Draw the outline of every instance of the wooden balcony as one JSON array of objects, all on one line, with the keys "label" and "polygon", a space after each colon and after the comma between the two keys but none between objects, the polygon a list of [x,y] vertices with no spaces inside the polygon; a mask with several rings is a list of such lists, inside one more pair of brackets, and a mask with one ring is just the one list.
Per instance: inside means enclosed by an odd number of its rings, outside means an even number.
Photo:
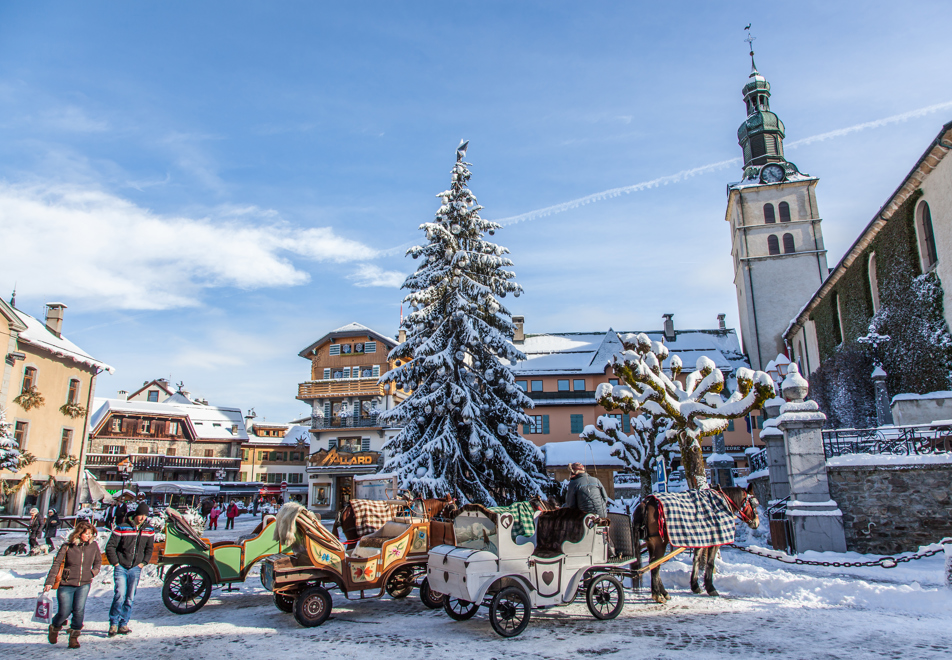
[{"label": "wooden balcony", "polygon": [[387,394],[388,387],[378,384],[378,378],[352,378],[350,379],[331,379],[307,381],[299,384],[299,392],[296,398],[307,401],[315,399],[341,397],[366,396],[383,396]]},{"label": "wooden balcony", "polygon": [[127,459],[131,461],[134,471],[142,471],[151,472],[163,470],[215,470],[219,469],[238,470],[241,464],[241,458],[198,457],[194,456],[173,456],[154,454],[106,454],[88,453],[86,457],[86,468],[110,468]]}]

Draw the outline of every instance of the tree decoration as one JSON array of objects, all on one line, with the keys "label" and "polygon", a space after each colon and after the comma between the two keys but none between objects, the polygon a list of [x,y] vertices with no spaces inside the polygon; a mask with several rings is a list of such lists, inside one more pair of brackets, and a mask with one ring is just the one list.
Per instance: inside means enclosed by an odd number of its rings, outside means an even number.
[{"label": "tree decoration", "polygon": [[[5,408],[0,407],[0,469],[5,469],[15,472],[23,466],[22,459],[23,455],[19,450],[18,444],[15,439],[12,432],[12,425],[7,421]],[[36,459],[30,455],[31,461]]]},{"label": "tree decoration", "polygon": [[80,461],[72,455],[64,455],[55,461],[53,467],[58,472],[67,472],[77,465]]},{"label": "tree decoration", "polygon": [[32,386],[25,390],[19,395],[13,399],[13,402],[21,406],[24,410],[28,411],[41,406],[45,403],[45,399],[35,386]]},{"label": "tree decoration", "polygon": [[59,408],[59,411],[66,416],[74,419],[82,417],[86,414],[86,408],[76,403],[71,402],[65,404]]},{"label": "tree decoration", "polygon": [[[695,489],[708,487],[700,442],[703,437],[713,436],[726,430],[729,420],[746,416],[775,395],[773,380],[764,372],[741,368],[737,372],[737,390],[726,401],[721,395],[724,385],[724,377],[713,361],[704,356],[698,358],[695,371],[688,375],[683,386],[677,379],[682,370],[682,361],[675,355],[669,360],[670,378],[662,371],[662,363],[668,356],[668,350],[661,342],[653,342],[644,332],[620,337],[625,350],[620,357],[616,355],[612,364],[614,372],[625,384],[614,386],[604,382],[596,389],[596,400],[607,410],[621,410],[632,415],[647,413],[653,417],[652,425],[669,423],[665,431],[666,438],[677,439],[688,485]],[[622,440],[615,430],[615,442]],[[604,425],[602,433],[608,435]]]},{"label": "tree decoration", "polygon": [[429,243],[407,250],[413,258],[424,257],[417,271],[409,276],[402,287],[410,291],[404,300],[412,310],[402,322],[408,338],[391,352],[388,358],[408,361],[385,374],[380,380],[414,392],[382,418],[405,426],[385,447],[390,457],[383,468],[398,475],[401,487],[424,497],[441,497],[449,493],[464,501],[493,505],[504,501],[521,500],[551,492],[553,485],[545,473],[542,451],[517,434],[518,425],[529,421],[523,410],[533,407],[532,401],[515,385],[513,373],[502,362],[526,359],[510,342],[514,332],[510,311],[498,303],[495,297],[521,290],[509,268],[508,250],[483,240],[484,234],[500,227],[479,217],[480,206],[467,186],[471,174],[463,160],[468,142],[460,143],[449,189],[436,196],[442,201],[434,222],[422,224]]},{"label": "tree decoration", "polygon": [[17,467],[21,469],[30,465],[36,461],[36,457],[30,451],[24,450],[20,452],[19,460]]}]

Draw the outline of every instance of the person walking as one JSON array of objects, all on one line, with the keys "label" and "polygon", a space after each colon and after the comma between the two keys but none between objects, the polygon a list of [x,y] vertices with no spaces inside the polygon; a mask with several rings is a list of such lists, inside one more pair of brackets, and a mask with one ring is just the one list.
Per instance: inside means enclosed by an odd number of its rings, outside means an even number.
[{"label": "person walking", "polygon": [[115,504],[111,504],[107,507],[105,515],[104,522],[105,527],[111,530],[113,529],[113,523],[115,515],[116,509]]},{"label": "person walking", "polygon": [[85,606],[92,579],[98,574],[101,568],[101,551],[96,541],[96,529],[90,522],[80,519],[57,553],[44,584],[44,592],[48,592],[52,587],[56,589],[58,611],[54,616],[48,630],[48,640],[52,645],[57,643],[59,634],[67,620],[71,617],[69,632],[68,648],[80,648],[79,639],[83,626]]},{"label": "person walking", "polygon": [[260,496],[256,498],[253,498],[253,516],[257,518],[260,502],[261,502],[261,498]]},{"label": "person walking", "polygon": [[29,547],[31,551],[39,545],[40,541],[43,524],[43,521],[39,513],[38,509],[34,507],[30,509],[31,518],[28,524],[27,530]]},{"label": "person walking", "polygon": [[[580,463],[571,463],[569,467],[572,475],[570,479],[563,508],[576,508],[602,518],[607,518],[607,503],[608,497],[604,487],[598,479],[587,474],[585,466]],[[609,556],[614,556],[614,548],[609,534],[608,541],[608,550]]]},{"label": "person walking", "polygon": [[57,533],[61,522],[55,509],[49,508],[47,518],[43,528],[44,532],[45,541],[50,551],[56,550],[52,539],[57,536]]},{"label": "person walking", "polygon": [[234,529],[235,519],[239,514],[238,508],[236,502],[232,501],[229,505],[226,511],[226,530],[230,529]]},{"label": "person walking", "polygon": [[216,503],[211,510],[208,515],[209,523],[209,529],[213,529],[217,530],[217,521],[221,514],[221,510]]},{"label": "person walking", "polygon": [[126,517],[128,516],[129,508],[126,502],[121,502],[118,506],[115,513],[114,524],[113,530],[114,530],[124,523]]},{"label": "person walking", "polygon": [[128,634],[132,631],[128,626],[132,613],[132,609],[141,569],[151,561],[154,538],[154,530],[148,522],[149,506],[143,503],[138,506],[133,515],[128,518],[114,530],[106,546],[106,554],[110,564],[114,566],[114,596],[109,615],[109,637]]}]

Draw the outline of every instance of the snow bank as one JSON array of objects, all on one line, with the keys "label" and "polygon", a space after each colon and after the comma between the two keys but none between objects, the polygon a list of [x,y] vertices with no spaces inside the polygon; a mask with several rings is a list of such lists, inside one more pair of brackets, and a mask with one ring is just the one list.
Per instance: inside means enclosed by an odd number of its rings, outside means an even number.
[{"label": "snow bank", "polygon": [[864,466],[890,466],[913,465],[946,464],[952,464],[952,453],[941,453],[939,454],[915,455],[860,454],[851,454],[834,457],[827,460],[827,467]]}]

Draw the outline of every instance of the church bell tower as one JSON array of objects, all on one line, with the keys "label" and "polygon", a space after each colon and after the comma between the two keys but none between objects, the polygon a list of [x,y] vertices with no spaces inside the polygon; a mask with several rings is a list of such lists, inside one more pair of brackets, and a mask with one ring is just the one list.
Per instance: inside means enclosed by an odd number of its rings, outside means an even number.
[{"label": "church bell tower", "polygon": [[738,129],[738,142],[743,151],[743,181],[727,185],[728,200],[725,220],[730,223],[733,261],[743,346],[754,369],[761,369],[779,353],[785,352],[782,333],[828,275],[828,270],[815,191],[819,178],[802,173],[784,155],[785,126],[776,114],[770,110],[770,84],[756,68],[751,38],[751,68],[748,82],[742,90],[748,116]]}]

